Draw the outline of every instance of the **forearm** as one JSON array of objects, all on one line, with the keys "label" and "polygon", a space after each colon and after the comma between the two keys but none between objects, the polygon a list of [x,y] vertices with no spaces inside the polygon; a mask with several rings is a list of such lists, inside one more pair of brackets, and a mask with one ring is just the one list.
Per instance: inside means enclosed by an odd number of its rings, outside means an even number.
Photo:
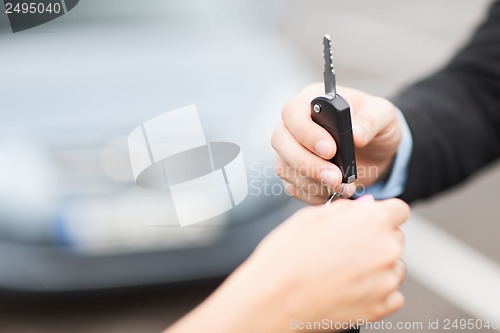
[{"label": "forearm", "polygon": [[255,276],[256,270],[248,269],[248,261],[241,265],[221,286],[200,305],[163,333],[190,333],[194,332],[217,333],[253,333],[257,332],[264,333],[280,333],[286,331],[286,321],[275,301],[277,297],[272,290],[267,290],[265,286],[258,282],[263,280]]},{"label": "forearm", "polygon": [[483,24],[467,47],[458,54],[444,69],[427,79],[414,85],[395,98],[394,102],[403,112],[413,135],[413,150],[406,187],[402,197],[406,201],[424,198],[457,184],[500,155],[500,46],[500,2],[493,6],[488,20]]}]

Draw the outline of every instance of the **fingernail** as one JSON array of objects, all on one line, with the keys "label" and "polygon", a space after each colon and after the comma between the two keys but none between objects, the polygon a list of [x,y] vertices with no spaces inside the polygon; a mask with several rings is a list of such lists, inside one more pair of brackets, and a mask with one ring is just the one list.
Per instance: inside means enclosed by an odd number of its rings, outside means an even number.
[{"label": "fingernail", "polygon": [[320,177],[323,183],[324,183],[327,185],[333,186],[337,185],[339,181],[338,176],[336,172],[332,170],[324,170],[320,172]]},{"label": "fingernail", "polygon": [[316,144],[315,148],[317,153],[322,157],[326,159],[329,158],[332,150],[331,144],[326,140],[322,139],[320,139]]},{"label": "fingernail", "polygon": [[369,201],[375,201],[375,197],[374,199],[373,195],[369,194],[366,194],[356,199],[356,201],[368,202]]}]

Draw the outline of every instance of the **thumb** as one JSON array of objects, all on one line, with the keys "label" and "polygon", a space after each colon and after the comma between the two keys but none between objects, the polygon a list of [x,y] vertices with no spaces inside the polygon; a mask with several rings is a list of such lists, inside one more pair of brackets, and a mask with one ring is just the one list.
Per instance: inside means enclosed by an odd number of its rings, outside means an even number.
[{"label": "thumb", "polygon": [[358,104],[358,108],[352,110],[353,133],[355,146],[358,148],[364,147],[373,141],[377,137],[389,133],[397,127],[399,120],[395,111],[395,107],[392,103],[385,99],[368,95],[368,96],[364,98],[363,102]]}]

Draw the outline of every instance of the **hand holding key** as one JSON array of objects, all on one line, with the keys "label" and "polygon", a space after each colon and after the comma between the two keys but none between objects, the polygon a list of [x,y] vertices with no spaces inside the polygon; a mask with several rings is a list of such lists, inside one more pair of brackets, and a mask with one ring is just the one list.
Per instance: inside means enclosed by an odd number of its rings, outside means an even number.
[{"label": "hand holding key", "polygon": [[[325,187],[338,188],[342,181],[342,174],[339,167],[329,161],[337,152],[337,145],[331,134],[311,119],[310,101],[324,93],[323,84],[315,84],[307,87],[283,107],[282,114],[282,121],[277,126],[273,134],[271,143],[277,153],[276,166],[276,173],[283,179],[287,192],[298,199],[311,204],[324,204],[329,195]],[[386,176],[391,166],[401,139],[402,131],[400,120],[392,103],[385,99],[378,97],[353,89],[338,87],[338,92],[349,104],[351,109],[352,127],[357,167],[358,178],[355,183],[347,184],[344,196],[348,197],[354,193],[354,184],[365,186],[370,185]]]},{"label": "hand holding key", "polygon": [[[356,90],[345,88],[337,88],[330,38],[327,34],[324,38],[324,59],[325,63],[324,82],[324,93],[320,84],[308,86],[282,109],[282,120],[275,129],[272,138],[272,144],[277,153],[276,173],[283,179],[287,192],[294,197],[311,204],[322,204],[328,199],[330,192],[337,192],[340,184],[348,184],[343,192],[344,196],[348,197],[354,193],[356,185],[367,186],[386,176],[391,166],[402,136],[402,127],[394,106],[388,100],[370,95]],[[352,182],[357,178],[356,184]]]},{"label": "hand holding key", "polygon": [[169,330],[168,333],[214,332],[221,333],[231,332],[246,333],[261,332],[278,333],[305,330],[293,329],[301,323],[330,320],[334,323],[356,324],[358,320],[377,320],[398,310],[403,306],[404,298],[398,289],[404,279],[405,269],[400,259],[403,248],[403,235],[398,226],[408,218],[409,208],[405,203],[397,199],[378,201],[365,197],[357,200],[340,200],[329,206],[308,207],[297,212],[265,237],[250,257],[201,305]]}]

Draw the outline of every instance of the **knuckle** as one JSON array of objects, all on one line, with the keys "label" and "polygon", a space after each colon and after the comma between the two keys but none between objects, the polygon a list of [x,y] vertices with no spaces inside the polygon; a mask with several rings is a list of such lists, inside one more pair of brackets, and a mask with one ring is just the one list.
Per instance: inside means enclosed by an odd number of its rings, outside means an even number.
[{"label": "knuckle", "polygon": [[404,295],[402,293],[399,300],[399,302],[400,303],[396,304],[396,308],[394,309],[393,310],[393,311],[397,311],[401,309],[404,305],[406,300],[405,299]]},{"label": "knuckle", "polygon": [[392,204],[393,209],[399,213],[398,215],[400,215],[406,218],[408,217],[410,213],[410,209],[409,205],[405,202],[399,199],[390,199],[390,200],[393,205]]},{"label": "knuckle", "polygon": [[281,117],[284,122],[289,118],[290,113],[292,109],[292,100],[291,100],[287,102],[286,102],[281,111]]},{"label": "knuckle", "polygon": [[378,96],[372,96],[374,102],[379,108],[384,109],[392,110],[393,109],[393,105],[390,101],[385,98]]},{"label": "knuckle", "polygon": [[298,198],[298,194],[299,195],[297,187],[292,184],[284,182],[283,183],[284,187],[287,194],[290,196],[294,198]]},{"label": "knuckle", "polygon": [[368,117],[364,117],[362,118],[357,120],[357,122],[365,131],[367,137],[370,138],[374,135],[372,135],[374,129],[376,125],[375,123],[375,119],[373,119]]},{"label": "knuckle", "polygon": [[280,141],[282,128],[282,124],[281,123],[277,125],[271,136],[271,144],[273,148],[277,151],[278,151],[278,146]]},{"label": "knuckle", "polygon": [[386,251],[386,258],[388,262],[393,263],[400,259],[403,253],[403,248],[402,244],[397,241],[398,240],[391,240],[387,242],[385,253]]},{"label": "knuckle", "polygon": [[395,274],[392,273],[394,272],[389,272],[383,282],[381,288],[383,292],[387,295],[392,292],[398,289],[399,288],[401,279]]},{"label": "knuckle", "polygon": [[308,133],[301,127],[294,133],[293,133],[297,140],[298,141],[301,143],[303,143],[307,142],[308,137]]},{"label": "knuckle", "polygon": [[278,164],[277,162],[274,169],[275,170],[275,174],[279,177],[284,179],[284,168],[283,166]]},{"label": "knuckle", "polygon": [[288,173],[288,166],[284,160],[278,155],[279,156],[276,156],[275,164],[274,168],[275,174],[279,177],[284,179],[286,174]]},{"label": "knuckle", "polygon": [[392,216],[387,209],[381,209],[379,206],[378,209],[376,209],[374,213],[374,217],[380,222],[386,222],[393,218]]},{"label": "knuckle", "polygon": [[396,118],[397,114],[396,115],[396,110],[394,104],[385,98],[379,96],[375,96],[377,97],[374,97],[374,102],[380,110],[390,113],[392,117]]},{"label": "knuckle", "polygon": [[403,245],[405,242],[405,235],[403,231],[398,227],[397,229],[396,227],[396,237],[399,244]]},{"label": "knuckle", "polygon": [[409,218],[411,212],[410,207],[408,204],[402,201],[401,202],[402,204],[403,216],[405,220]]},{"label": "knuckle", "polygon": [[292,188],[287,191],[290,196],[295,199],[299,199],[300,195],[299,193],[299,189],[298,189],[295,187]]},{"label": "knuckle", "polygon": [[308,178],[312,176],[312,172],[311,167],[310,169],[311,164],[309,156],[301,156],[297,161],[296,165],[299,166],[297,172],[301,175]]},{"label": "knuckle", "polygon": [[367,317],[368,321],[374,321],[386,316],[389,312],[387,306],[382,302],[381,302],[374,305],[368,309]]}]

